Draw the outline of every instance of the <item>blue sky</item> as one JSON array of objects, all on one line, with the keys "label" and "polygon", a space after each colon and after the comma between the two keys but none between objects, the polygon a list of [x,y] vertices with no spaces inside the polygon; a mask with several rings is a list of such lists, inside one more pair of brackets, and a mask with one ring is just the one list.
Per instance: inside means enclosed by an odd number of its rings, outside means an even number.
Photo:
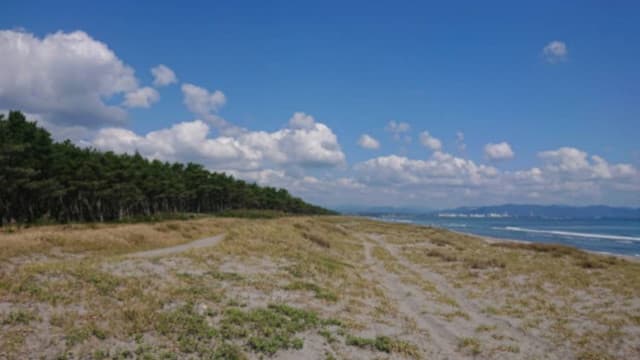
[{"label": "blue sky", "polygon": [[[58,95],[38,95],[15,76],[0,84],[25,89],[0,92],[0,109],[21,108],[50,128],[55,135],[72,138],[78,143],[118,151],[138,150],[146,156],[172,161],[198,161],[215,170],[225,170],[252,181],[286,187],[307,199],[332,206],[354,204],[440,207],[496,203],[504,201],[548,203],[640,205],[640,148],[637,138],[640,133],[640,42],[640,5],[634,2],[537,2],[523,5],[512,2],[450,2],[445,5],[422,2],[210,2],[175,4],[132,1],[89,2],[7,1],[0,13],[0,25],[8,32],[0,49],[10,49],[19,33],[30,35],[31,53],[38,52],[41,59],[11,63],[17,73],[35,72]],[[79,30],[87,35],[80,42],[104,44],[112,54],[110,60],[134,71],[130,74],[114,65],[108,71],[90,61],[66,64],[64,47],[46,46],[45,38],[60,31],[62,38]],[[163,147],[146,137],[150,133],[200,119],[206,128],[193,126],[190,131],[210,131],[206,139],[236,139],[239,153],[221,158],[222,142],[181,146],[193,139],[170,137],[179,144]],[[209,105],[206,115],[186,106],[185,84],[224,94],[224,102]],[[121,114],[113,121],[88,109],[71,115],[82,101],[73,89],[82,89],[82,94],[95,92],[105,106],[117,107]],[[147,106],[122,106],[128,93],[147,86],[158,95]],[[177,75],[176,83],[154,87],[150,69],[161,63]],[[328,131],[296,126],[289,121],[297,111],[312,116],[314,124],[324,124]],[[361,148],[357,141],[365,133],[379,141],[378,149]],[[54,96],[63,96],[68,106],[37,106],[40,96],[59,104]],[[261,131],[271,134],[269,149],[248,134]],[[410,129],[394,136],[388,122],[406,123]],[[427,147],[420,141],[423,130],[442,145]],[[136,85],[104,84],[114,78],[113,72]],[[507,142],[509,151],[499,146],[492,157],[484,146]],[[77,75],[56,79],[61,69]],[[94,82],[94,87],[76,85],[74,81]],[[320,135],[319,148],[301,146],[316,141]],[[282,154],[266,154],[275,145]],[[74,70],[86,65],[86,73]]]}]

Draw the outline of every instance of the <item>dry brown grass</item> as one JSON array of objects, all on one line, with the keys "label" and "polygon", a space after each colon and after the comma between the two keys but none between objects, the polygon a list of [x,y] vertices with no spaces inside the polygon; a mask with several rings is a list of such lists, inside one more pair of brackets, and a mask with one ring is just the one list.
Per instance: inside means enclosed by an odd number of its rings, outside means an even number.
[{"label": "dry brown grass", "polygon": [[53,249],[73,253],[83,253],[90,252],[104,254],[115,254],[176,245],[201,237],[221,233],[238,220],[232,219],[205,218],[203,219],[154,223],[126,224],[79,224],[48,226],[40,226],[0,232],[0,260],[23,255],[32,255],[36,253],[47,253]]},{"label": "dry brown grass", "polygon": [[551,255],[556,257],[565,256],[581,256],[585,254],[584,252],[578,249],[572,247],[556,244],[529,243],[515,242],[497,242],[492,244],[492,246],[497,247],[512,249],[518,249],[551,254]]}]

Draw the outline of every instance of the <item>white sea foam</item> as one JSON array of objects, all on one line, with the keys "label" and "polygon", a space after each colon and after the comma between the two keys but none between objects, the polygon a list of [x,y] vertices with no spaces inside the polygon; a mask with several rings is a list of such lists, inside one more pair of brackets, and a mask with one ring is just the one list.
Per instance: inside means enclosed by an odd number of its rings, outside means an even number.
[{"label": "white sea foam", "polygon": [[594,239],[616,240],[629,241],[640,241],[640,237],[626,236],[615,235],[605,234],[585,233],[575,232],[561,231],[551,230],[540,230],[515,227],[508,226],[500,229],[511,231],[533,233],[546,234],[569,237],[593,238]]},{"label": "white sea foam", "polygon": [[444,224],[445,227],[449,227],[466,228],[467,226],[467,224],[448,223]]}]

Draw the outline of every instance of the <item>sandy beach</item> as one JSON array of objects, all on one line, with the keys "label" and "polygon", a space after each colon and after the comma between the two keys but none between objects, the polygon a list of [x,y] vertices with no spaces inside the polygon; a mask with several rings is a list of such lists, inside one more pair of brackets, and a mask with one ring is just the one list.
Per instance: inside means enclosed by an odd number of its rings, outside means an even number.
[{"label": "sandy beach", "polygon": [[361,218],[337,217],[298,217],[258,220],[209,218],[133,225],[73,225],[14,229],[0,234],[0,333],[0,358],[14,359],[139,358],[195,359],[199,358],[252,359],[631,359],[640,355],[640,263],[621,258],[588,253],[565,247],[476,237],[435,228],[379,222]]}]

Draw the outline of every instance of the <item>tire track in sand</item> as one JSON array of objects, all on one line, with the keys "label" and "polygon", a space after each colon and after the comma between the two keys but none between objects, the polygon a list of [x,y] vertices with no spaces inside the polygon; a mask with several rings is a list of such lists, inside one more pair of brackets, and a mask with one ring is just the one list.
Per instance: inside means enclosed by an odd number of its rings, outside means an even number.
[{"label": "tire track in sand", "polygon": [[[485,314],[478,305],[467,299],[462,290],[453,288],[444,277],[409,261],[401,255],[396,247],[384,241],[383,235],[377,234],[367,234],[364,244],[365,250],[365,260],[376,274],[381,284],[387,291],[388,296],[397,304],[399,310],[405,317],[415,320],[417,327],[421,330],[428,332],[430,337],[426,343],[421,344],[425,353],[429,354],[429,358],[447,359],[476,358],[507,359],[532,357],[543,359],[559,359],[554,355],[549,353],[550,345],[546,340],[525,333],[519,328],[506,319]],[[460,310],[470,317],[464,321],[448,321],[436,315],[425,311],[425,309],[442,309],[442,304],[426,296],[424,290],[415,285],[406,283],[398,274],[386,270],[383,263],[375,258],[372,254],[373,246],[379,246],[388,252],[396,263],[409,272],[415,274],[435,286],[438,293],[454,300]],[[476,328],[481,325],[494,327],[497,331],[507,334],[520,348],[519,354],[501,352],[489,354],[481,354],[477,356],[461,353],[458,348],[458,343],[461,337],[477,337]],[[482,343],[489,342],[496,346],[500,344],[495,339],[485,338]],[[486,338],[490,334],[484,334]]]}]

